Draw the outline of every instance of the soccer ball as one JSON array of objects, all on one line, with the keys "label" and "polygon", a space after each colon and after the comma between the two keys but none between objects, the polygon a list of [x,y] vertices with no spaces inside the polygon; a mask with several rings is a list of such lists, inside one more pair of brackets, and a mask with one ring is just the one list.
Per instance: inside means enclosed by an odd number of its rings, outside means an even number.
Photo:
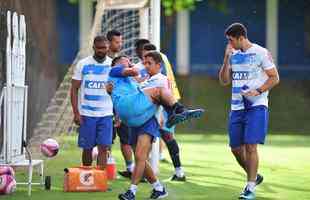
[{"label": "soccer ball", "polygon": [[49,138],[44,141],[43,142],[40,146],[41,151],[44,156],[48,157],[52,157],[56,156],[59,150],[59,146],[58,142],[54,139]]},{"label": "soccer ball", "polygon": [[10,175],[14,177],[15,173],[12,167],[8,166],[0,166],[0,175],[6,175],[4,174],[9,175]]},{"label": "soccer ball", "polygon": [[16,189],[16,182],[13,176],[12,175],[4,174],[2,175],[0,175],[0,194],[9,194],[13,193]]},{"label": "soccer ball", "polygon": [[97,160],[98,154],[98,148],[96,147],[94,147],[92,151],[92,160],[95,161]]}]

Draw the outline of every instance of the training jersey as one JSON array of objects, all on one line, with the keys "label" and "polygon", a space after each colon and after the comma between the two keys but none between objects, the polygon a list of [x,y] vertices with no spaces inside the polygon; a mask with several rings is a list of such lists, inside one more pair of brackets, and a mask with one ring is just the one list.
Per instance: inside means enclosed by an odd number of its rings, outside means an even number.
[{"label": "training jersey", "polygon": [[[162,53],[160,53],[163,61],[161,64],[161,73],[164,75],[166,75],[169,81],[169,83],[171,86],[174,97],[178,100],[180,99],[180,95],[175,79],[171,64],[170,63],[166,55]],[[139,70],[139,74],[140,73],[139,77],[144,78],[149,76],[146,70],[144,64],[143,66],[142,60],[135,65]]]},{"label": "training jersey", "polygon": [[231,66],[232,72],[232,91],[231,106],[231,110],[240,110],[251,107],[261,105],[268,107],[268,90],[259,95],[254,97],[244,97],[241,95],[241,91],[246,92],[250,90],[256,89],[262,86],[268,78],[268,77],[264,70],[271,69],[275,67],[271,55],[268,50],[254,43],[250,48],[243,52],[240,50],[234,52],[230,57],[229,62]]},{"label": "training jersey", "polygon": [[[108,80],[108,82],[113,84],[113,89],[111,95],[114,105],[117,105],[120,98],[124,96],[131,95],[135,94],[139,92],[139,86],[137,82],[132,78],[134,77],[120,76],[113,76],[113,72],[112,74],[110,73]],[[118,66],[114,66],[111,72],[118,70],[118,68],[123,68],[123,66],[121,65],[116,65]]]},{"label": "training jersey", "polygon": [[150,88],[161,87],[166,88],[170,88],[168,80],[166,76],[160,73],[156,73],[158,74],[152,76],[148,79],[141,83],[140,82],[140,87],[141,89]]},{"label": "training jersey", "polygon": [[81,115],[93,117],[102,117],[106,116],[113,115],[113,107],[110,95],[106,92],[105,85],[107,81],[109,73],[111,69],[111,65],[112,59],[108,55],[103,63],[98,62],[92,57],[94,56],[90,56],[85,58],[78,62],[73,75],[72,79],[81,81],[80,93],[79,100],[79,110]]}]

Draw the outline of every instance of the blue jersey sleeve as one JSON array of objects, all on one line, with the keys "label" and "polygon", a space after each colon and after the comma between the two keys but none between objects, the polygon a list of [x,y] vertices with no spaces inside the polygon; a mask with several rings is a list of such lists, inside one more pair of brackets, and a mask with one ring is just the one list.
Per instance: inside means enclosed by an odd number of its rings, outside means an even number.
[{"label": "blue jersey sleeve", "polygon": [[123,65],[117,65],[113,67],[112,68],[109,74],[110,77],[125,77],[123,74],[124,69]]}]

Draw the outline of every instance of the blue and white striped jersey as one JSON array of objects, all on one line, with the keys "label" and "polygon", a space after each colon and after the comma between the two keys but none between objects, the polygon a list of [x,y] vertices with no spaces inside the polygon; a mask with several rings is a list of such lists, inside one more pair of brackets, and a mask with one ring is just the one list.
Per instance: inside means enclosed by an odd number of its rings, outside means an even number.
[{"label": "blue and white striped jersey", "polygon": [[264,70],[273,69],[275,66],[272,60],[272,58],[268,50],[254,43],[249,49],[244,52],[239,50],[234,52],[231,56],[229,61],[231,66],[232,72],[232,89],[231,110],[240,110],[244,109],[249,106],[251,107],[259,105],[264,105],[268,107],[268,90],[260,95],[253,97],[248,97],[246,98],[241,95],[241,91],[246,92],[246,91],[256,89],[263,85],[268,78]]},{"label": "blue and white striped jersey", "polygon": [[112,60],[110,57],[106,57],[106,59],[103,63],[99,63],[92,57],[94,56],[89,56],[79,61],[74,71],[73,79],[82,81],[80,89],[79,104],[79,110],[81,115],[93,117],[101,117],[113,115],[113,106],[112,101],[110,95],[106,92],[105,85],[107,81],[109,73],[111,69],[111,64]]}]

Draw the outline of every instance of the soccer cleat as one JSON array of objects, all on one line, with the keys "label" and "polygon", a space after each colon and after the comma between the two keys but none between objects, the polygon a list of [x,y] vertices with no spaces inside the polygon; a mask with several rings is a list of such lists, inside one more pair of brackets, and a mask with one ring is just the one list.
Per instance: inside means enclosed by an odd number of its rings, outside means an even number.
[{"label": "soccer cleat", "polygon": [[122,177],[131,179],[132,174],[133,173],[127,170],[125,171],[118,171],[119,175],[123,176]]},{"label": "soccer cleat", "polygon": [[203,109],[195,109],[191,110],[189,109],[183,108],[179,110],[181,111],[176,112],[175,110],[169,117],[166,124],[168,128],[169,128],[175,125],[193,118],[198,118],[202,116],[202,114],[206,111]]},{"label": "soccer cleat", "polygon": [[128,191],[122,194],[121,194],[118,196],[120,200],[135,200],[135,196],[131,190],[128,190]]},{"label": "soccer cleat", "polygon": [[151,194],[150,199],[160,199],[164,198],[168,196],[168,191],[167,193],[164,187],[163,190],[164,191],[158,191],[154,189],[153,189]]},{"label": "soccer cleat", "polygon": [[183,176],[180,177],[175,174],[174,174],[171,179],[171,181],[177,181],[182,182],[186,182],[186,178],[187,177]]},{"label": "soccer cleat", "polygon": [[262,183],[264,179],[264,177],[262,175],[258,174],[257,175],[255,182],[256,186]]},{"label": "soccer cleat", "polygon": [[248,200],[253,200],[257,197],[255,197],[255,193],[247,189],[246,189],[240,194],[239,199]]}]

